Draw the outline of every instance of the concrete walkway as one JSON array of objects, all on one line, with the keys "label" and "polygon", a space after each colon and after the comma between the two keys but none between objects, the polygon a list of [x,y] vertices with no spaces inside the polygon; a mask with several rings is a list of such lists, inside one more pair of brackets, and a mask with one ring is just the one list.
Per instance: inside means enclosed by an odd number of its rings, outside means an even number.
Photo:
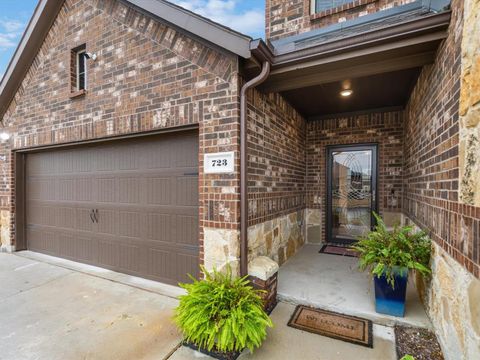
[{"label": "concrete walkway", "polygon": [[166,359],[177,347],[182,339],[171,321],[173,310],[177,304],[176,299],[103,278],[15,255],[0,253],[0,360],[23,360],[46,359],[52,360],[99,359],[129,360],[134,359]]},{"label": "concrete walkway", "polygon": [[[275,327],[269,330],[267,339],[261,347],[251,355],[247,352],[241,355],[238,359],[267,360],[291,360],[295,359],[314,360],[396,360],[395,340],[393,328],[374,324],[373,331],[374,336],[373,343],[373,349],[326,337],[292,328],[286,325],[296,306],[280,302],[271,314]],[[181,347],[168,360],[210,359],[212,358],[185,347]]]}]

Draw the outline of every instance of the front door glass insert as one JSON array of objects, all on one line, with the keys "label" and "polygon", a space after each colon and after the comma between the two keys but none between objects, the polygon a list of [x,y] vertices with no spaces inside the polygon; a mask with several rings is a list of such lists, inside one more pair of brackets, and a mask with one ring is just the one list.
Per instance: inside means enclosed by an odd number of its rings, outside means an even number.
[{"label": "front door glass insert", "polygon": [[372,210],[374,210],[376,181],[375,176],[375,148],[371,147],[333,148],[329,150],[329,210],[329,241],[340,243],[349,243],[353,242],[370,230],[372,225]]}]

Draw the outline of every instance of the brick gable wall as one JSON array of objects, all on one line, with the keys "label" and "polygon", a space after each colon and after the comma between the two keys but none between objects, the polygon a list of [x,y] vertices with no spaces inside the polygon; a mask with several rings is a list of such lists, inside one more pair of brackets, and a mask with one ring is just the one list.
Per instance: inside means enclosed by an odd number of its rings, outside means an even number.
[{"label": "brick gable wall", "polygon": [[266,38],[270,40],[274,40],[298,34],[323,27],[333,24],[356,18],[383,10],[411,2],[414,0],[356,0],[338,7],[315,14],[311,12],[312,0],[292,0],[288,1],[280,0],[266,0]]},{"label": "brick gable wall", "polygon": [[[199,209],[201,238],[206,227],[239,230],[239,173],[237,165],[234,175],[204,175],[203,171],[203,152],[239,151],[239,98],[238,61],[235,56],[212,48],[115,0],[66,0],[46,39],[22,83],[4,118],[4,122],[13,136],[11,141],[2,145],[1,167],[3,175],[0,194],[2,215],[2,245],[15,244],[14,169],[12,150],[37,146],[111,137],[124,134],[141,133],[187,125],[198,125],[200,142]],[[86,95],[70,99],[70,49],[84,43],[89,52],[97,53],[96,62],[88,61],[88,87]]]}]

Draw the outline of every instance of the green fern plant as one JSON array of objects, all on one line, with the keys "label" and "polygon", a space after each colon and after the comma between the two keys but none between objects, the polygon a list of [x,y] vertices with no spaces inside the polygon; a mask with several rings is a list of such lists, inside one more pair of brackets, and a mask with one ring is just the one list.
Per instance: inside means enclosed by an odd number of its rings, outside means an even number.
[{"label": "green fern plant", "polygon": [[175,312],[175,322],[184,334],[185,340],[209,351],[213,349],[224,352],[240,351],[247,347],[251,351],[259,347],[266,337],[267,327],[273,327],[271,320],[263,309],[263,303],[260,296],[261,292],[252,288],[247,277],[239,278],[232,275],[231,267],[227,267],[226,272],[222,273],[215,270],[210,273],[203,267],[201,267],[206,279],[197,280],[190,276],[194,283],[189,284],[180,284],[188,293],[180,297],[180,303]]},{"label": "green fern plant", "polygon": [[385,276],[389,284],[394,288],[395,286],[395,275],[399,268],[403,276],[409,269],[413,269],[425,276],[431,273],[429,266],[431,251],[431,242],[429,238],[423,231],[415,232],[412,226],[401,226],[395,225],[392,231],[389,231],[381,217],[377,214],[373,213],[376,220],[376,225],[373,231],[362,237],[359,240],[353,248],[359,252],[359,266],[361,270],[368,269],[372,275],[378,277]]}]

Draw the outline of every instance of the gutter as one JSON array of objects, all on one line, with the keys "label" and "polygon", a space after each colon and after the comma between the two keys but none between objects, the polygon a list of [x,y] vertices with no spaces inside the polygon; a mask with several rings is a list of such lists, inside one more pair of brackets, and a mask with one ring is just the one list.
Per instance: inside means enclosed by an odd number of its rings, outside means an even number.
[{"label": "gutter", "polygon": [[250,49],[257,60],[261,61],[262,65],[260,74],[249,81],[242,86],[240,94],[240,201],[241,205],[240,214],[240,274],[242,277],[248,275],[248,185],[247,181],[248,165],[248,159],[247,118],[247,91],[254,88],[262,83],[268,78],[270,71],[272,55],[270,50],[262,40],[253,40],[250,45]]}]

